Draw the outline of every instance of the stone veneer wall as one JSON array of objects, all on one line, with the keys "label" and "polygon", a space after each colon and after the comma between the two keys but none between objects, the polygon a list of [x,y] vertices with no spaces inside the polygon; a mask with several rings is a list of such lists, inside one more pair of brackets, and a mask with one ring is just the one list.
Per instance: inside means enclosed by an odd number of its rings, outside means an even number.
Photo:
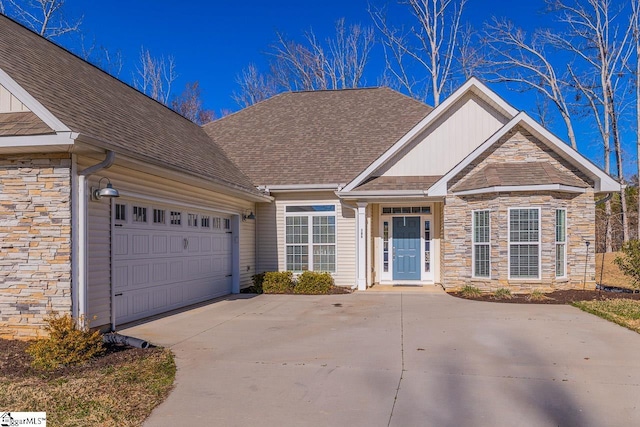
[{"label": "stone veneer wall", "polygon": [[71,313],[71,158],[67,153],[29,156],[0,156],[0,338],[27,339],[43,334],[44,318],[53,312]]},{"label": "stone veneer wall", "polygon": [[[443,270],[442,283],[447,288],[472,285],[485,290],[495,290],[502,287],[509,288],[513,291],[543,290],[582,287],[586,278],[586,288],[593,289],[595,285],[595,257],[593,252],[595,241],[595,210],[594,193],[592,187],[582,194],[547,192],[494,193],[470,196],[454,196],[456,184],[463,182],[471,170],[496,162],[522,163],[524,169],[528,161],[544,161],[593,185],[581,172],[576,170],[539,141],[522,129],[517,129],[507,135],[452,180],[444,209]],[[508,216],[509,208],[541,208],[541,280],[508,279]],[[491,245],[491,279],[472,278],[472,210],[490,209]],[[562,279],[555,278],[555,209],[566,208],[567,238],[567,277]],[[587,250],[586,241],[590,241],[589,254]]]}]

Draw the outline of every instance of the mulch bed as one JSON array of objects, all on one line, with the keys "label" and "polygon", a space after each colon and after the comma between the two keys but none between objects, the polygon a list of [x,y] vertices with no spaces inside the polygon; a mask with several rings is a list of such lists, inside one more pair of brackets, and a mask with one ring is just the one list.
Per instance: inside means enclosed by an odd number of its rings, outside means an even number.
[{"label": "mulch bed", "polygon": [[35,370],[30,366],[31,358],[25,351],[30,342],[12,340],[0,339],[0,372],[2,377],[7,378],[20,378],[31,377],[35,375],[48,379],[53,379],[63,377],[72,374],[90,373],[100,368],[110,366],[116,366],[145,356],[154,351],[163,351],[160,349],[140,349],[119,345],[105,345],[105,354],[90,361],[82,365],[67,367],[62,367],[50,372]]},{"label": "mulch bed", "polygon": [[570,304],[577,301],[592,301],[623,298],[628,299],[640,300],[640,293],[630,293],[610,292],[598,290],[558,290],[544,295],[548,298],[541,300],[531,300],[529,294],[513,294],[511,299],[500,299],[491,294],[483,294],[477,297],[470,297],[464,296],[459,292],[449,292],[450,295],[461,298],[479,301],[507,303],[528,304]]}]

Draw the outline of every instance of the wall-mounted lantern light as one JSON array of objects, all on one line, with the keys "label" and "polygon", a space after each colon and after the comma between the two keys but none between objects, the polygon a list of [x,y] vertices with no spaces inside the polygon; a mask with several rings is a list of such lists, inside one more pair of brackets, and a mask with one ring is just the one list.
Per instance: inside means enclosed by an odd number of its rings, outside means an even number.
[{"label": "wall-mounted lantern light", "polygon": [[247,220],[255,220],[256,218],[256,217],[253,211],[245,211],[242,216],[242,220],[243,222]]},{"label": "wall-mounted lantern light", "polygon": [[[98,188],[91,188],[91,194],[92,200],[99,200],[103,197],[111,198],[120,196],[118,190],[113,187],[108,177],[104,177],[99,180]],[[101,189],[101,182],[106,179],[107,183],[105,187]]]}]

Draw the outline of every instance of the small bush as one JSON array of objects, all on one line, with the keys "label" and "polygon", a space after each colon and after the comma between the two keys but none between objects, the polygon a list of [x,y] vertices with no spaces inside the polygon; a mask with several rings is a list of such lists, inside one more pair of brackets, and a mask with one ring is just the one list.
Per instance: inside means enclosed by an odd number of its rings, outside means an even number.
[{"label": "small bush", "polygon": [[61,315],[53,315],[45,319],[47,323],[45,329],[49,334],[48,338],[40,339],[32,343],[25,351],[32,356],[32,366],[37,369],[48,370],[54,370],[61,366],[67,366],[81,364],[96,356],[101,355],[104,351],[102,337],[99,331],[91,331],[80,328],[69,314]]},{"label": "small bush", "polygon": [[331,293],[334,283],[333,277],[328,273],[322,273],[318,272],[306,271],[298,277],[297,283],[294,288],[294,293],[298,294],[325,295]]},{"label": "small bush", "polygon": [[614,262],[626,276],[630,277],[632,281],[632,287],[637,289],[640,288],[640,241],[635,239],[625,242],[622,246],[621,251],[623,255],[615,258]]},{"label": "small bush", "polygon": [[461,289],[460,294],[465,297],[479,297],[483,294],[482,293],[480,289],[474,286],[470,285],[466,285]]},{"label": "small bush", "polygon": [[494,293],[494,297],[498,299],[512,299],[513,297],[510,290],[507,288],[500,288]]},{"label": "small bush", "polygon": [[263,284],[265,276],[265,273],[260,273],[252,276],[252,282],[253,282],[252,286],[246,288],[241,291],[243,293],[250,293],[261,294],[264,292],[263,289]]},{"label": "small bush", "polygon": [[548,299],[549,299],[541,290],[537,289],[532,292],[532,293],[528,295],[528,299],[532,301],[542,301]]},{"label": "small bush", "polygon": [[268,272],[264,273],[264,278],[262,284],[262,289],[264,293],[271,294],[279,294],[292,293],[294,285],[293,278],[293,273],[289,271],[283,272]]}]

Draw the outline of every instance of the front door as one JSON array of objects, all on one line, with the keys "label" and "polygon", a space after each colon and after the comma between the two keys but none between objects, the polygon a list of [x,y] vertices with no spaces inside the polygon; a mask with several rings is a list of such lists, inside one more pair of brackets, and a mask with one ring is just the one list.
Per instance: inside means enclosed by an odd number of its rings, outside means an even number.
[{"label": "front door", "polygon": [[420,259],[420,230],[420,217],[393,217],[393,280],[421,280]]}]

